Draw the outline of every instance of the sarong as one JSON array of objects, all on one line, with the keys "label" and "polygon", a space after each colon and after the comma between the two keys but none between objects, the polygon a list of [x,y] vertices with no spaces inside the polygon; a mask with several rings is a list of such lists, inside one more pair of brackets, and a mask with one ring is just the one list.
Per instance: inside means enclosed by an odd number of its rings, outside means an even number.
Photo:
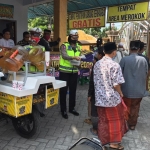
[{"label": "sarong", "polygon": [[140,105],[142,98],[128,98],[124,97],[123,99],[125,104],[126,104],[128,110],[125,114],[125,117],[127,121],[129,126],[136,126],[139,114]]},{"label": "sarong", "polygon": [[121,103],[115,107],[97,107],[99,120],[98,125],[98,136],[103,146],[107,144],[114,143],[121,143],[122,139],[122,138],[124,135],[128,130],[127,124],[124,117],[124,109],[122,103]]}]

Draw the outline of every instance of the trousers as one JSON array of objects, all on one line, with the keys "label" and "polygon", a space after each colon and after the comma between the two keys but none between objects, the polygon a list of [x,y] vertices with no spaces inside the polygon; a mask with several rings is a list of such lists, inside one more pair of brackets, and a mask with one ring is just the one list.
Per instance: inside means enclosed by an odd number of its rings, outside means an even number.
[{"label": "trousers", "polygon": [[66,101],[67,91],[69,88],[69,110],[73,110],[75,106],[76,102],[76,93],[77,85],[78,73],[68,73],[60,72],[60,80],[66,81],[67,82],[67,86],[66,87],[60,88],[60,103],[61,111],[67,111]]}]

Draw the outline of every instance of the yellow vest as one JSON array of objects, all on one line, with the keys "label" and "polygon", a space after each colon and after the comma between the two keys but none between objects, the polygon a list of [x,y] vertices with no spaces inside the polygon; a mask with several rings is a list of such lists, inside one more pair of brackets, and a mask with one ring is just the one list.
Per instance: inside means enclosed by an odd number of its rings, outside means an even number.
[{"label": "yellow vest", "polygon": [[[69,60],[66,60],[62,58],[61,53],[60,55],[59,70],[64,72],[73,73],[77,73],[78,72],[78,68],[77,67],[72,65]],[[68,55],[69,56],[73,57],[76,56],[80,56],[81,50],[81,46],[78,44],[77,43],[76,52],[74,52],[74,51],[70,45],[69,43],[64,43],[62,44],[66,46],[66,51]]]}]

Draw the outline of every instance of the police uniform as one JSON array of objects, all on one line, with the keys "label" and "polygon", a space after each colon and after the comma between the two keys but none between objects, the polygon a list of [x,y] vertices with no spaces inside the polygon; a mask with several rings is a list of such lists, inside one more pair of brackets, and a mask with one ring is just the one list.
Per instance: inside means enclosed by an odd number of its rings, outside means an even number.
[{"label": "police uniform", "polygon": [[[71,114],[75,107],[76,93],[77,84],[78,74],[78,69],[77,67],[72,65],[70,61],[74,56],[79,57],[81,53],[81,46],[78,44],[77,43],[75,49],[73,48],[72,47],[69,42],[66,42],[65,44],[64,42],[60,49],[60,64],[59,68],[60,74],[60,80],[66,81],[67,82],[67,86],[60,89],[60,101],[61,111],[62,113],[66,112],[67,108],[66,107],[66,98],[68,87],[69,89],[69,111]],[[79,115],[76,111],[74,114],[74,115],[78,116]],[[61,115],[65,118],[63,115],[63,114]]]}]

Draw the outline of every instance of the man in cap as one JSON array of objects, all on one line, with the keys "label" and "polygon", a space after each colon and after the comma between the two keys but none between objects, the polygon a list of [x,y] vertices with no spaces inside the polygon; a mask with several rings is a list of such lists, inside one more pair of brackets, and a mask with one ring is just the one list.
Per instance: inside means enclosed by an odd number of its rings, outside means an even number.
[{"label": "man in cap", "polygon": [[142,54],[145,52],[145,46],[144,42],[140,42],[140,50],[138,51],[138,55],[144,57],[146,59],[148,66],[149,70],[150,68],[149,58],[146,56]]},{"label": "man in cap", "polygon": [[102,38],[98,38],[96,44],[96,46],[94,48],[94,55],[96,55],[98,50],[98,47],[99,49],[102,45],[102,41],[103,43]]},{"label": "man in cap", "polygon": [[116,55],[113,59],[115,62],[120,63],[121,59],[129,54],[125,51],[125,50],[122,43],[119,43],[118,46],[117,54]]},{"label": "man in cap", "polygon": [[123,106],[121,102],[121,97],[123,97],[123,95],[120,86],[124,81],[124,80],[121,69],[119,64],[113,61],[112,58],[116,56],[116,52],[117,48],[115,43],[114,42],[111,42],[104,44],[104,51],[105,55],[101,60],[97,61],[95,65],[94,66],[94,76],[95,96],[95,105],[97,106],[97,110],[99,119],[98,126],[98,136],[103,146],[110,144],[110,148],[122,150],[124,148],[121,145],[122,138],[127,131],[126,125],[124,117],[124,110]]},{"label": "man in cap", "polygon": [[138,51],[140,50],[140,41],[131,41],[130,44],[130,55],[123,58],[120,63],[125,81],[124,85],[123,83],[122,86],[122,91],[124,96],[123,99],[125,103],[127,106],[128,110],[126,113],[126,118],[130,129],[133,130],[134,130],[137,123],[138,116],[139,114],[140,104],[143,97],[146,96],[147,93],[146,88],[146,82],[148,71],[148,66],[147,62],[145,58],[138,55]]},{"label": "man in cap", "polygon": [[76,66],[72,65],[70,61],[72,60],[76,60],[78,61],[80,60],[81,48],[79,44],[77,43],[78,41],[78,31],[76,30],[71,30],[68,38],[68,42],[62,44],[60,48],[60,63],[59,67],[60,73],[60,80],[66,81],[67,82],[67,86],[60,89],[60,104],[62,116],[63,118],[68,119],[66,104],[66,96],[68,88],[69,88],[69,112],[76,116],[80,115],[79,114],[75,109],[76,93],[77,83],[78,73],[78,69]]},{"label": "man in cap", "polygon": [[50,37],[51,33],[51,30],[45,29],[44,32],[43,36],[38,43],[40,45],[44,46],[46,51],[51,51],[51,47],[56,46],[58,45],[61,39],[59,37],[56,41],[52,42],[49,42]]},{"label": "man in cap", "polygon": [[89,117],[92,119],[86,119],[85,121],[86,123],[90,123],[91,121],[93,128],[90,129],[91,132],[95,135],[97,135],[98,120],[97,107],[95,105],[95,91],[94,87],[93,72],[94,64],[99,60],[103,58],[105,56],[104,52],[103,47],[99,47],[97,52],[98,53],[94,55],[93,67],[92,68],[90,78],[88,93],[88,111]]},{"label": "man in cap", "polygon": [[146,87],[148,91],[148,84],[150,73],[150,64],[149,59],[146,55],[142,54],[145,52],[146,46],[145,48],[145,44],[146,43],[142,42],[140,44],[140,49],[138,53],[138,55],[144,57],[146,59],[148,66],[148,74],[146,82]]}]

